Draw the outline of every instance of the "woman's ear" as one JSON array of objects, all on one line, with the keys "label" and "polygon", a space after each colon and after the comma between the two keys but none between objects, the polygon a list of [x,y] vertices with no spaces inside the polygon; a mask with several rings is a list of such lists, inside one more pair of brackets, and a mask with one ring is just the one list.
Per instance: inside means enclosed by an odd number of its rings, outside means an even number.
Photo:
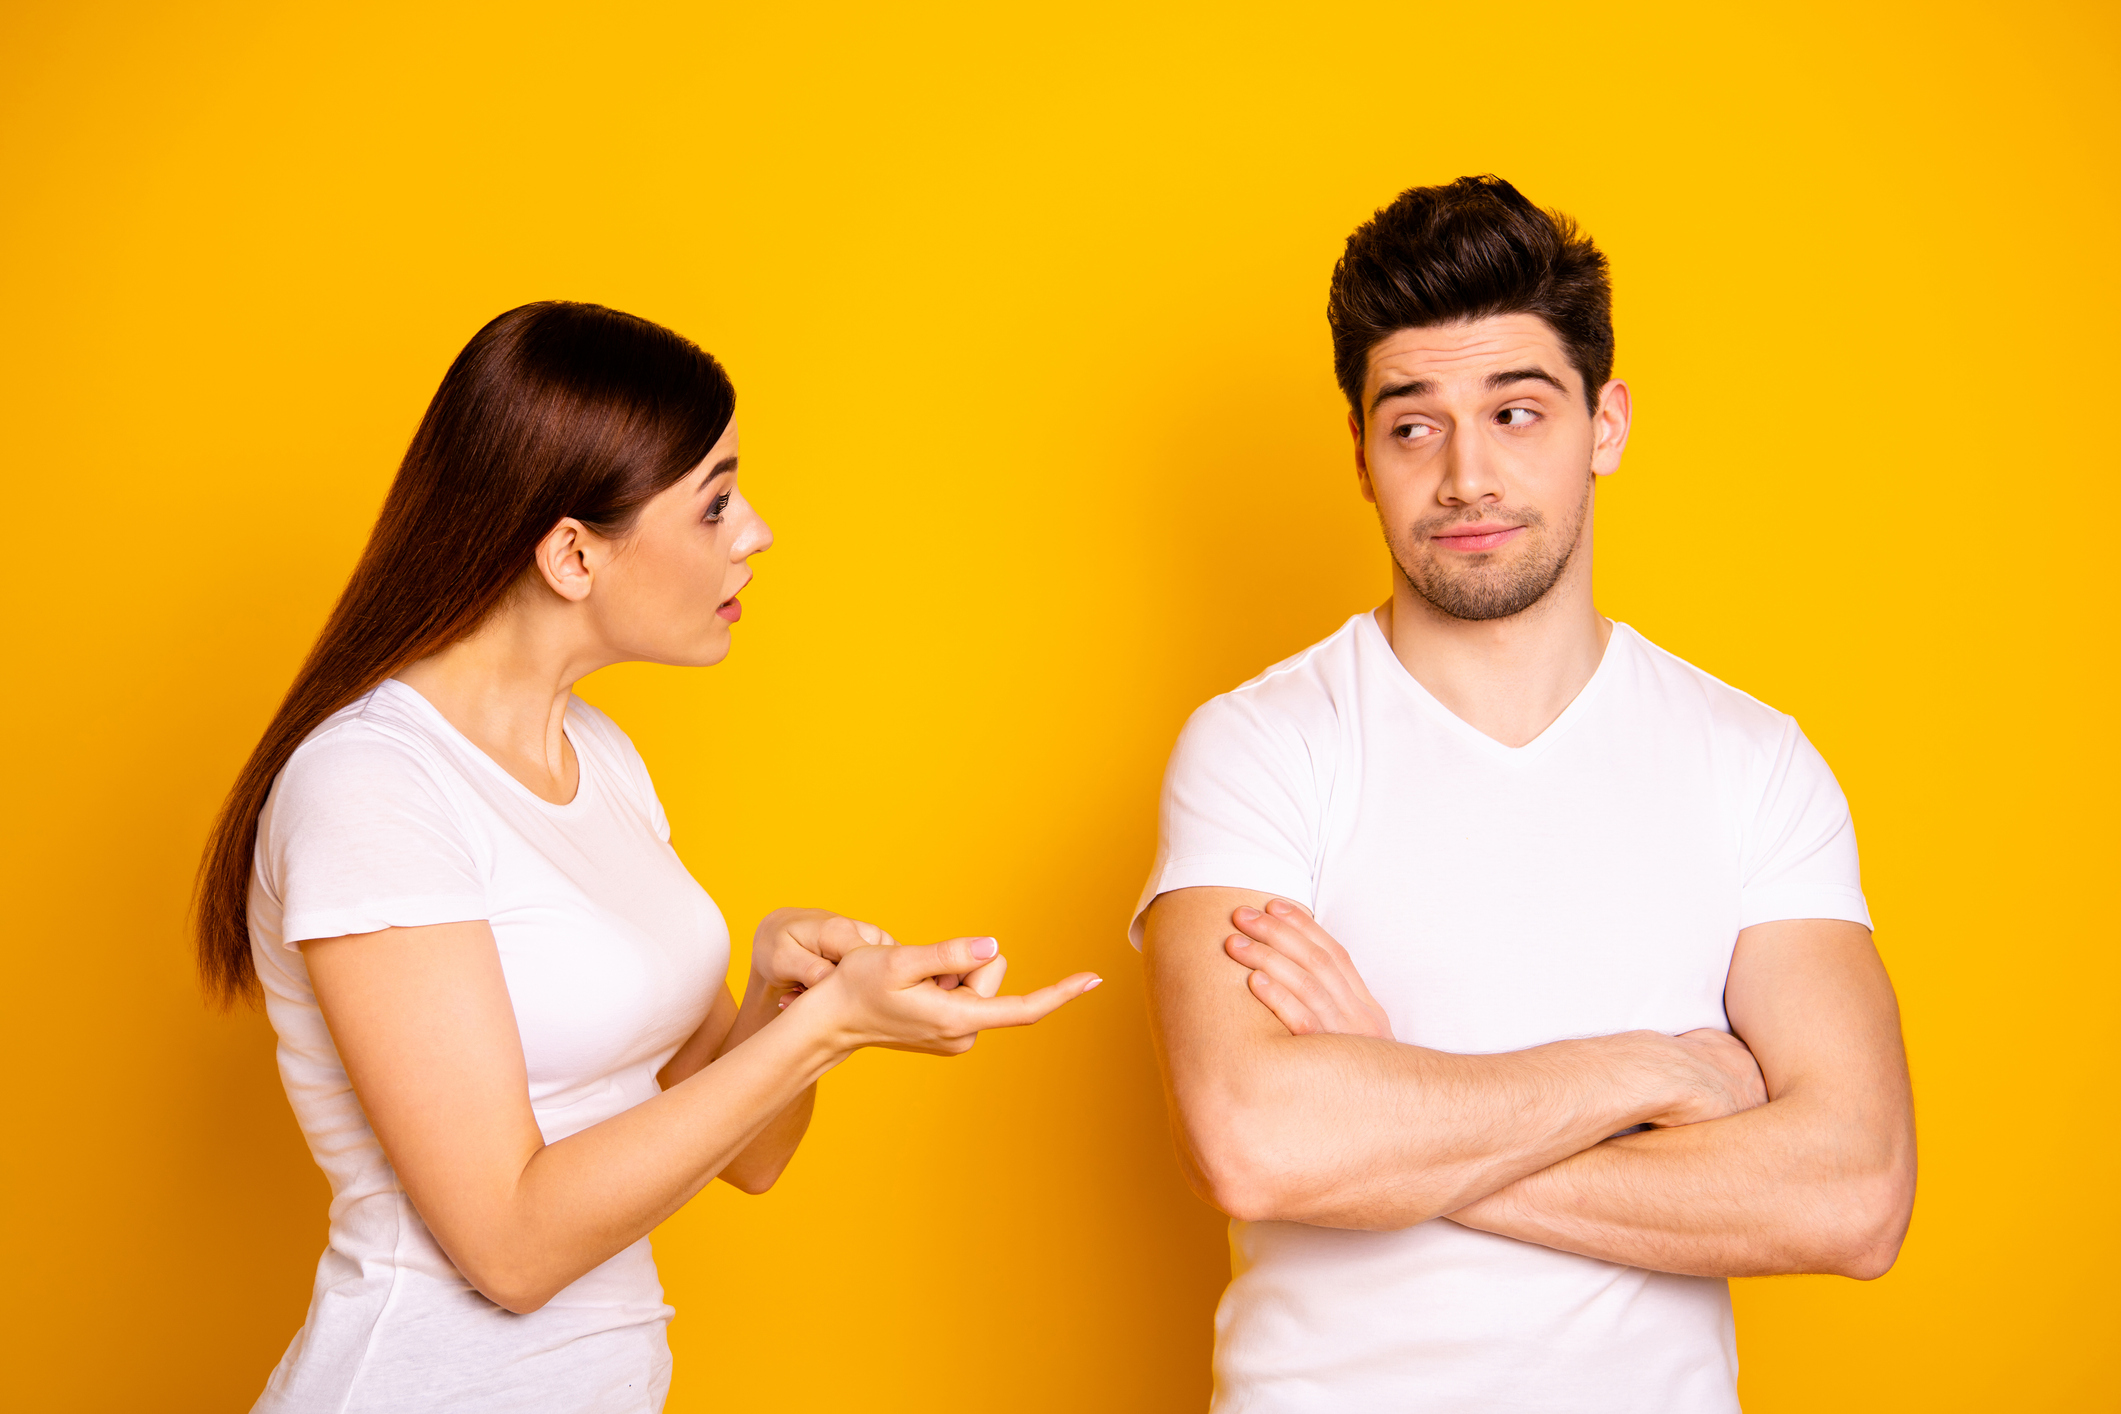
[{"label": "woman's ear", "polygon": [[594,576],[591,560],[595,545],[600,539],[582,523],[571,517],[561,519],[537,545],[534,558],[537,572],[551,591],[570,602],[582,602],[590,593]]}]

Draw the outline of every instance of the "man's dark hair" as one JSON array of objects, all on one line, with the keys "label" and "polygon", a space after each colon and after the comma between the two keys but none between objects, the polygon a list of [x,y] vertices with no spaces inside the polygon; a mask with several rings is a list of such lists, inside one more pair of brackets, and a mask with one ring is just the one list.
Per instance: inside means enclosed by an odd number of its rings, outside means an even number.
[{"label": "man's dark hair", "polygon": [[1359,422],[1366,419],[1361,403],[1370,350],[1394,332],[1510,313],[1536,314],[1554,330],[1584,384],[1585,400],[1595,415],[1599,391],[1610,376],[1615,349],[1606,258],[1567,215],[1538,208],[1502,178],[1485,175],[1405,191],[1352,234],[1332,277],[1328,308],[1337,379]]}]

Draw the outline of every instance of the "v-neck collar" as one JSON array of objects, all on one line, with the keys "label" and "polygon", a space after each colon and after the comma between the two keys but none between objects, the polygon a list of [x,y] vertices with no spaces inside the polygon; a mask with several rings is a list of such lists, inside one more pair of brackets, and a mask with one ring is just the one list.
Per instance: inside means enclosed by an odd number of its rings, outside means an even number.
[{"label": "v-neck collar", "polygon": [[1608,680],[1620,671],[1616,659],[1633,649],[1634,631],[1624,623],[1613,620],[1613,632],[1590,679],[1556,718],[1531,741],[1516,747],[1506,745],[1465,721],[1427,690],[1398,657],[1371,610],[1356,616],[1363,622],[1356,627],[1366,651],[1383,654],[1382,673],[1399,682],[1418,708],[1455,734],[1472,749],[1496,761],[1523,764],[1536,760],[1586,715]]},{"label": "v-neck collar", "polygon": [[537,795],[461,731],[417,689],[397,678],[386,678],[377,688],[400,701],[408,703],[463,752],[481,763],[484,769],[524,802],[555,818],[571,818],[582,814],[587,808],[590,774],[586,756],[575,733],[571,712],[563,715],[562,728],[575,752],[578,768],[577,790],[567,802],[554,802]]}]

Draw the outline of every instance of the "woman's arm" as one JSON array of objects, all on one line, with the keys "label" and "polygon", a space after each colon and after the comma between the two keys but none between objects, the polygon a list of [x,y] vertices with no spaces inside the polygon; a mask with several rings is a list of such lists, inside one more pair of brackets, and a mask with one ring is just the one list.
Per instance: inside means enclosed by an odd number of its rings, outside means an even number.
[{"label": "woman's arm", "polygon": [[[725,986],[718,989],[708,1017],[658,1074],[659,1084],[667,1090],[748,1039],[779,1014],[793,995],[829,976],[834,964],[851,948],[867,945],[895,945],[896,940],[878,926],[821,909],[794,907],[777,909],[762,920],[754,936],[745,1000],[739,1009]],[[723,1168],[718,1176],[753,1196],[767,1191],[785,1169],[806,1132],[814,1108],[815,1086],[808,1088],[762,1130],[756,1139]],[[997,982],[1004,961],[989,965]],[[947,989],[959,979],[947,976],[937,980]],[[998,988],[989,986],[983,995],[993,996]]]},{"label": "woman's arm", "polygon": [[[743,1006],[737,1006],[726,985],[718,989],[707,1019],[657,1076],[665,1091],[694,1075],[753,1036],[777,1016],[788,991],[770,986],[754,972],[749,981]],[[759,1195],[771,1188],[792,1158],[807,1130],[814,1109],[815,1085],[807,1087],[760,1131],[756,1138],[722,1168],[717,1176],[748,1194]]]},{"label": "woman's arm", "polygon": [[408,1196],[452,1261],[482,1293],[513,1312],[533,1312],[573,1280],[645,1235],[739,1156],[819,1078],[862,1045],[888,1045],[943,1054],[962,1053],[985,1027],[1030,1024],[1097,983],[1086,972],[1024,997],[984,997],[965,987],[946,992],[930,978],[974,970],[993,955],[992,940],[959,939],[931,947],[860,946],[768,1024],[644,1103],[557,1143],[544,1144],[530,1105],[520,1037],[492,934],[485,922],[463,922],[307,941],[302,946],[314,990],[354,1089]]}]

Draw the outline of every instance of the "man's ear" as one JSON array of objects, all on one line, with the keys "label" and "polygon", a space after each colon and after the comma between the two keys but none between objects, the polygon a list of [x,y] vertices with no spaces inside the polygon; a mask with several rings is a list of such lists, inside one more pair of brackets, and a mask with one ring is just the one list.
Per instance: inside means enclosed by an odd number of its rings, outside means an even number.
[{"label": "man's ear", "polygon": [[581,522],[571,517],[564,517],[539,541],[534,554],[536,571],[549,589],[562,598],[576,603],[586,599],[592,587],[594,575],[591,559],[595,545],[600,539]]},{"label": "man's ear", "polygon": [[1352,410],[1349,415],[1348,424],[1353,444],[1360,493],[1365,501],[1376,504],[1377,498],[1367,464],[1362,420]]},{"label": "man's ear", "polygon": [[1630,390],[1625,382],[1615,379],[1607,382],[1600,391],[1598,411],[1593,414],[1594,441],[1591,468],[1596,475],[1610,475],[1618,470],[1631,426],[1632,411]]}]

